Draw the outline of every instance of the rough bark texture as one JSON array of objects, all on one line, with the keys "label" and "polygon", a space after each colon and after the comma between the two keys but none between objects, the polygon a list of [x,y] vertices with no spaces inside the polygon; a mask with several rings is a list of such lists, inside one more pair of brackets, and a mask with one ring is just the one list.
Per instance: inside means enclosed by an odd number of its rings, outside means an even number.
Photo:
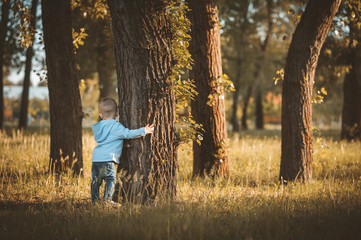
[{"label": "rough bark texture", "polygon": [[[190,76],[195,82],[196,90],[198,93],[191,105],[193,118],[196,122],[202,124],[204,129],[203,138],[200,146],[197,142],[193,142],[193,155],[194,159],[193,170],[193,175],[204,175],[205,173],[213,175],[228,175],[229,169],[228,159],[226,149],[227,135],[224,102],[224,95],[221,88],[217,84],[222,74],[219,23],[216,1],[212,0],[189,0],[189,4],[192,27],[191,32],[192,38],[191,49],[191,53],[194,63]],[[209,95],[213,95],[213,99],[207,104],[209,100]]]},{"label": "rough bark texture", "polygon": [[312,128],[312,91],[314,76],[319,54],[334,16],[342,0],[310,0],[294,33],[288,54],[285,69],[285,75],[283,83],[282,100],[282,150],[280,172],[280,180],[292,180],[299,179],[303,181],[312,178]]},{"label": "rough bark texture", "polygon": [[342,118],[342,122],[341,139],[352,140],[357,140],[361,141],[361,46],[359,34],[359,30],[356,24],[350,24],[350,28],[351,42],[355,39],[358,43],[354,48],[350,43],[350,56],[349,56],[351,68],[349,72],[346,74],[344,82],[344,96]]},{"label": "rough bark texture", "polygon": [[111,15],[115,47],[115,55],[118,84],[119,104],[119,116],[120,122],[130,129],[134,129],[145,126],[147,123],[155,125],[154,133],[143,138],[128,140],[125,145],[118,169],[125,171],[127,176],[131,176],[131,181],[124,181],[121,194],[125,197],[130,197],[132,201],[140,201],[144,202],[153,199],[157,194],[172,198],[176,193],[177,148],[175,122],[175,98],[171,78],[173,63],[171,48],[171,35],[170,26],[165,13],[165,3],[161,0],[136,0],[132,1],[122,0],[108,0]]},{"label": "rough bark texture", "polygon": [[[32,45],[27,48],[26,53],[25,69],[23,86],[23,90],[21,100],[20,112],[19,117],[19,129],[24,129],[27,127],[28,113],[29,96],[30,80],[30,76],[32,65],[32,58],[34,54],[33,51],[33,47]],[[31,25],[33,29],[35,29],[36,23],[36,11],[38,3],[38,0],[33,0],[32,2],[31,13],[33,17],[30,22],[30,26]]]},{"label": "rough bark texture", "polygon": [[3,127],[4,111],[4,102],[3,81],[4,75],[3,77],[4,56],[5,48],[5,44],[7,29],[7,25],[9,20],[10,0],[7,1],[2,3],[1,13],[0,30],[0,129],[4,128]]},{"label": "rough bark texture", "polygon": [[42,13],[47,70],[48,74],[48,81],[50,108],[50,132],[51,138],[50,161],[50,170],[59,173],[64,171],[66,167],[72,167],[75,173],[80,173],[83,165],[82,154],[82,112],[79,88],[79,84],[76,73],[74,51],[71,26],[71,15],[70,0],[48,0],[42,2]]}]

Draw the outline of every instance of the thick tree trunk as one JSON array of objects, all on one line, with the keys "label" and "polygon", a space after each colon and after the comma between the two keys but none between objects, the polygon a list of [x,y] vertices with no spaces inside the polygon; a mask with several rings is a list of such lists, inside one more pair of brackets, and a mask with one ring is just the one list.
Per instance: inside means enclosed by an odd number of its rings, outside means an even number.
[{"label": "thick tree trunk", "polygon": [[256,103],[256,128],[259,129],[264,129],[264,117],[263,110],[262,97],[262,93],[261,89],[259,89],[257,90]]},{"label": "thick tree trunk", "polygon": [[289,181],[299,179],[303,181],[312,178],[312,91],[314,76],[319,54],[333,19],[342,0],[310,0],[295,31],[288,53],[283,84],[282,99],[282,150],[280,172],[280,179]]},{"label": "thick tree trunk", "polygon": [[[227,137],[223,89],[218,86],[222,73],[221,57],[219,23],[216,2],[215,0],[188,0],[189,4],[192,26],[191,33],[192,37],[191,50],[191,54],[194,60],[194,64],[190,76],[195,81],[196,91],[199,93],[191,103],[192,113],[196,122],[202,124],[204,130],[201,145],[194,141],[193,146],[193,154],[194,158],[193,171],[194,175],[201,175],[207,174],[228,176],[229,170],[228,158],[226,148]],[[212,97],[211,101],[209,98],[210,94]]]},{"label": "thick tree trunk", "polygon": [[[113,52],[109,46],[108,46],[106,33],[104,33],[104,29],[99,29],[98,34],[98,39],[99,41],[97,49],[97,68],[99,80],[100,93],[99,98],[100,99],[107,97],[115,97],[116,93],[114,83],[114,79],[113,75],[114,71],[114,56]],[[101,27],[105,26],[105,24],[101,24]]]},{"label": "thick tree trunk", "polygon": [[[33,48],[32,44],[27,48],[26,52],[25,71],[24,75],[23,90],[22,94],[20,111],[19,118],[19,129],[24,129],[27,127],[28,113],[29,96],[30,80],[30,75],[32,66]],[[30,22],[30,24],[34,30],[36,27],[36,11],[38,3],[38,0],[33,0],[32,2],[31,13],[33,17]]]},{"label": "thick tree trunk", "polygon": [[3,127],[4,111],[4,102],[3,81],[4,76],[3,75],[4,59],[5,45],[7,30],[7,25],[9,20],[10,0],[9,0],[2,3],[1,11],[0,32],[0,129],[4,128]]},{"label": "thick tree trunk", "polygon": [[58,173],[65,171],[67,167],[71,167],[76,174],[80,173],[83,166],[82,151],[82,112],[79,88],[79,84],[76,73],[74,51],[71,26],[71,15],[70,0],[63,0],[61,1],[53,0],[42,1],[42,12],[46,58],[48,74],[48,81],[50,108],[51,140],[50,159],[49,170]]},{"label": "thick tree trunk", "polygon": [[118,169],[126,172],[132,178],[127,182],[123,182],[123,196],[128,197],[133,201],[146,201],[154,199],[157,194],[172,198],[176,193],[177,147],[175,123],[175,97],[172,87],[173,83],[171,78],[173,66],[173,61],[171,49],[171,31],[166,11],[166,3],[161,0],[136,0],[132,1],[122,0],[108,0],[112,22],[115,47],[115,59],[118,83],[119,105],[119,116],[120,122],[130,129],[134,129],[144,126],[148,123],[156,126],[153,134],[144,138],[130,140],[126,142]]}]

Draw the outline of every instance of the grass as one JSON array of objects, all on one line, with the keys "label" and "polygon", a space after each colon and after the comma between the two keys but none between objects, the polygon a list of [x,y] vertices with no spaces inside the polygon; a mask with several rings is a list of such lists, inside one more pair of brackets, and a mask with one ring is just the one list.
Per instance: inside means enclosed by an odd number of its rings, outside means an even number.
[{"label": "grass", "polygon": [[47,173],[50,139],[46,132],[39,134],[33,131],[27,134],[11,131],[0,133],[0,239],[101,239],[109,238],[132,239],[361,239],[361,144],[357,142],[350,143],[339,141],[335,134],[329,132],[314,140],[313,180],[304,184],[292,183],[285,186],[278,183],[280,155],[280,143],[279,130],[270,131],[251,131],[243,132],[238,136],[231,136],[229,154],[231,174],[228,179],[192,179],[192,159],[191,145],[183,144],[179,151],[178,198],[170,203],[159,198],[154,204],[144,206],[124,203],[121,207],[116,208],[106,205],[91,205],[90,200],[90,180],[91,154],[95,144],[91,134],[85,131],[83,142],[84,166],[84,178],[67,175],[56,178]]}]

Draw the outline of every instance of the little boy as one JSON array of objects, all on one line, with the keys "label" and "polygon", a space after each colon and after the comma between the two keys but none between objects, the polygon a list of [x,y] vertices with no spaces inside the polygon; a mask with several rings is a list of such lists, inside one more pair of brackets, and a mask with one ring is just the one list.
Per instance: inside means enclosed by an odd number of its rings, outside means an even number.
[{"label": "little boy", "polygon": [[104,179],[106,183],[105,185],[104,200],[111,201],[114,191],[116,180],[116,176],[115,163],[119,165],[119,159],[121,155],[123,146],[123,139],[133,139],[153,133],[154,129],[153,125],[133,130],[129,130],[116,120],[117,115],[117,105],[114,99],[110,98],[105,98],[99,101],[99,115],[102,120],[92,126],[94,137],[98,145],[94,149],[92,157],[92,171],[91,194],[91,200],[94,202],[99,199],[99,189]]}]

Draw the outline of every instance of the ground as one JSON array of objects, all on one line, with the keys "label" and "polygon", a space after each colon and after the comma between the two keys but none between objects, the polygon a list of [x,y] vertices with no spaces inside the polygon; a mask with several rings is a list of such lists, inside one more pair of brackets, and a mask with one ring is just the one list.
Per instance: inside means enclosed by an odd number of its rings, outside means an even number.
[{"label": "ground", "polygon": [[101,238],[150,239],[361,239],[361,143],[338,141],[339,130],[315,132],[314,146],[313,179],[306,183],[290,183],[284,186],[278,182],[281,143],[279,130],[245,131],[236,136],[231,134],[229,145],[230,177],[226,179],[192,178],[192,153],[190,144],[183,144],[179,151],[179,167],[177,191],[177,198],[172,201],[157,199],[153,204],[141,205],[124,202],[119,206],[102,204],[94,205],[90,204],[90,179],[91,153],[95,143],[89,131],[85,131],[83,143],[84,165],[84,177],[75,177],[69,174],[57,178],[47,173],[50,140],[47,132],[39,133],[2,132],[0,136],[0,233],[1,239],[97,239]]}]

